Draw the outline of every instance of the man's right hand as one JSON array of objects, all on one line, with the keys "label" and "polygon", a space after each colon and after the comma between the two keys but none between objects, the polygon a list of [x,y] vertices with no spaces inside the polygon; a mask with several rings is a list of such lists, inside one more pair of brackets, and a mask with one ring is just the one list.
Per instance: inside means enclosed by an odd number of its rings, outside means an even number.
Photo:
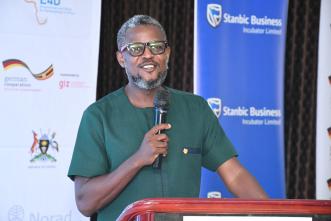
[{"label": "man's right hand", "polygon": [[146,133],[142,142],[138,150],[135,154],[135,158],[144,166],[149,165],[151,165],[160,154],[165,155],[167,154],[168,146],[169,139],[167,135],[163,133],[159,134],[159,131],[166,130],[171,128],[171,124],[160,124],[153,127]]},{"label": "man's right hand", "polygon": [[114,199],[133,178],[140,169],[144,166],[152,164],[159,154],[166,154],[167,152],[169,137],[165,134],[157,134],[161,130],[171,129],[170,124],[160,124],[155,126],[146,133],[138,151],[125,161],[117,168],[113,171],[111,173],[91,178],[76,176],[75,179],[75,192],[77,205],[82,214],[89,216],[96,212]]}]

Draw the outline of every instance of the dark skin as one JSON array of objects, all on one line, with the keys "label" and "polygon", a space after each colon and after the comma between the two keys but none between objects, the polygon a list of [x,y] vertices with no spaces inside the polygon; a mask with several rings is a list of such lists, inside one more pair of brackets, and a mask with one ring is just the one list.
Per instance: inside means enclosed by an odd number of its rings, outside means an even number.
[{"label": "dark skin", "polygon": [[[90,216],[97,211],[111,202],[127,185],[143,167],[151,165],[155,160],[159,154],[167,154],[169,137],[165,134],[156,134],[160,130],[167,130],[171,129],[171,124],[160,124],[150,129],[145,135],[139,147],[136,152],[111,173],[91,178],[75,176],[75,193],[77,206],[81,213],[86,216]],[[242,198],[257,199],[266,199],[267,196],[254,177],[242,166],[235,157],[228,160],[218,167],[217,172],[231,192],[238,197]],[[167,63],[170,53],[170,48],[166,49],[165,53],[158,55],[154,55],[146,48],[143,55],[136,57],[132,57],[125,51],[121,52],[117,52],[117,59],[120,65],[125,68],[127,74],[138,75],[145,81],[151,81],[156,79],[161,71],[167,70]],[[129,79],[129,83],[125,87],[126,94],[133,105],[140,108],[153,106],[153,101],[156,91],[160,89],[160,86],[153,89],[142,89]],[[155,40],[165,40],[165,38],[157,27],[149,25],[142,25],[129,29],[126,35],[126,42],[149,42]],[[148,61],[154,61],[153,66],[145,62]]]}]

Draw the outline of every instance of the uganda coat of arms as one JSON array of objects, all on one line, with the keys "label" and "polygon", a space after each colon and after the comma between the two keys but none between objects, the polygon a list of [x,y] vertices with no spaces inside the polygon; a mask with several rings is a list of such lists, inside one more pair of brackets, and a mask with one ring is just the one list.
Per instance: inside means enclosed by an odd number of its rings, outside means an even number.
[{"label": "uganda coat of arms", "polygon": [[40,135],[38,138],[38,134],[34,131],[32,131],[33,135],[33,143],[30,149],[30,152],[32,156],[32,158],[29,162],[43,161],[47,161],[56,162],[56,161],[55,157],[49,154],[48,152],[50,148],[54,151],[58,152],[59,150],[58,144],[56,140],[55,142],[55,137],[56,133],[54,131],[51,135],[47,134],[40,133]]}]

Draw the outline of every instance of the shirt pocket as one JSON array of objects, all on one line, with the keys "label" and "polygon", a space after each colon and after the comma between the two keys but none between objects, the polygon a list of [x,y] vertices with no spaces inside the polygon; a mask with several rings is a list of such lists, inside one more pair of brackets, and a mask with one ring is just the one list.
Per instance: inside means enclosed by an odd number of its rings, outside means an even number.
[{"label": "shirt pocket", "polygon": [[191,154],[196,155],[201,155],[201,148],[184,147],[183,147],[182,149],[182,153],[185,155],[193,155]]},{"label": "shirt pocket", "polygon": [[202,162],[202,154],[201,156],[202,151],[200,147],[186,146],[180,147],[182,163],[187,167],[193,169],[201,169]]},{"label": "shirt pocket", "polygon": [[197,147],[182,145],[178,145],[175,151],[171,152],[173,158],[168,162],[167,167],[169,170],[168,174],[169,186],[169,192],[173,192],[172,197],[198,197],[199,193],[200,186],[201,172],[202,159],[201,148]]}]

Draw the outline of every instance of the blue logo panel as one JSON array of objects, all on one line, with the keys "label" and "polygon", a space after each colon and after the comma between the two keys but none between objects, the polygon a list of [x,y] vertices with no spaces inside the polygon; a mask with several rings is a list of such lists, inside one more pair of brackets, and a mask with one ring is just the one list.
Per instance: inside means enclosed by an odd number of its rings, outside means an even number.
[{"label": "blue logo panel", "polygon": [[[248,2],[243,0],[236,1],[226,0],[196,0],[196,7],[195,78],[195,92],[206,99],[238,152],[240,161],[258,180],[271,198],[285,198],[284,146],[284,112],[283,108],[285,39],[288,0],[273,1],[252,0]],[[226,189],[217,174],[203,169],[200,196],[205,197],[221,196],[225,198],[233,196]]]}]

